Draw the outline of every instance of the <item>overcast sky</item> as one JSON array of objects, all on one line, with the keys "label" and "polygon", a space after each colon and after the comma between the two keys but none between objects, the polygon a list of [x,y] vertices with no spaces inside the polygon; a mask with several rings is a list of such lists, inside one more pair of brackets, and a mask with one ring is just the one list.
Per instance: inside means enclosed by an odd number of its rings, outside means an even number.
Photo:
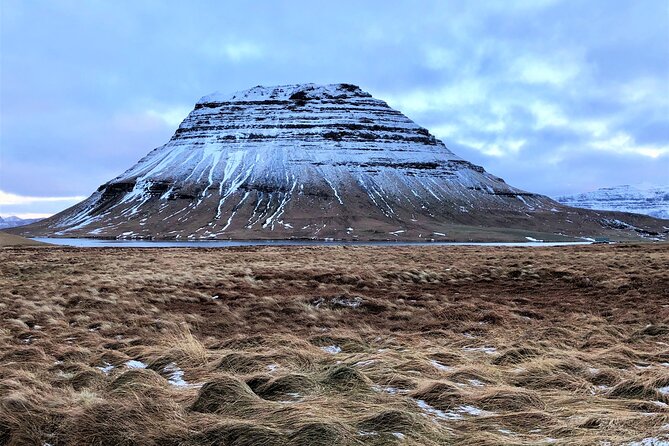
[{"label": "overcast sky", "polygon": [[669,2],[632,0],[366,1],[315,2],[311,1],[152,1],[2,0],[0,36],[0,215],[56,212],[93,192],[100,185],[120,174],[153,148],[165,143],[199,98],[214,91],[231,92],[256,86],[309,82],[356,84],[399,110],[443,140],[451,150],[520,188],[553,196],[622,184],[669,184]]}]

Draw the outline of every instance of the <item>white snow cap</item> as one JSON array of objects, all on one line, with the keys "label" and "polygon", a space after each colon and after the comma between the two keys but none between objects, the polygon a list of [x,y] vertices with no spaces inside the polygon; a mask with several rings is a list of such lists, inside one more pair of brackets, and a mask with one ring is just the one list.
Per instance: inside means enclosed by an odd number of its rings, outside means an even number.
[{"label": "white snow cap", "polygon": [[247,90],[240,91],[233,93],[224,93],[216,92],[201,98],[197,104],[225,102],[258,102],[270,100],[304,100],[320,98],[334,99],[332,98],[371,97],[369,93],[365,92],[355,85],[346,83],[321,85],[310,83],[306,84],[298,84],[266,87],[262,86],[257,86]]}]

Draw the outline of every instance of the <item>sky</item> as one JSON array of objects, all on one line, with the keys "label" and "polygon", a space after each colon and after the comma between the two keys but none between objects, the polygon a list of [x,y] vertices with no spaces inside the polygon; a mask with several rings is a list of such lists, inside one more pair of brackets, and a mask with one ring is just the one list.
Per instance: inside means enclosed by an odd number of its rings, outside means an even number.
[{"label": "sky", "polygon": [[40,216],[57,212],[91,194],[98,187],[126,170],[152,149],[166,143],[199,98],[214,91],[233,92],[257,86],[303,83],[353,83],[394,107],[441,139],[453,152],[522,189],[554,196],[625,184],[669,185],[669,2],[662,0],[485,0],[341,1],[319,4],[312,1],[158,1],[1,0],[0,11],[0,215]]}]

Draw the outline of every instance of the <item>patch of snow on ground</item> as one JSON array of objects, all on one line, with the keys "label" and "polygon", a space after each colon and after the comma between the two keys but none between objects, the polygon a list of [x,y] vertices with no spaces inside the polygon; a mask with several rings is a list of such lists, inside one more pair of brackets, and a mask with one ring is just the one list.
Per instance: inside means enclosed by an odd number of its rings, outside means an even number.
[{"label": "patch of snow on ground", "polygon": [[364,431],[360,430],[362,431],[358,431],[358,435],[361,436],[365,437],[372,436],[376,436],[379,434],[376,432]]},{"label": "patch of snow on ground", "polygon": [[130,368],[131,369],[145,369],[148,365],[140,361],[134,360],[130,360],[125,363],[126,367]]},{"label": "patch of snow on ground", "polygon": [[404,439],[405,437],[405,435],[403,433],[399,432],[393,432],[392,435],[399,439]]},{"label": "patch of snow on ground", "polygon": [[423,400],[416,400],[417,405],[423,410],[426,414],[431,415],[437,418],[447,420],[460,420],[464,418],[459,414],[451,412],[445,412],[441,410],[435,408],[431,406]]},{"label": "patch of snow on ground", "polygon": [[109,374],[115,367],[112,365],[106,362],[104,366],[95,367],[98,369],[102,371],[105,375],[109,375]]},{"label": "patch of snow on ground", "polygon": [[474,416],[480,416],[487,413],[485,411],[474,406],[468,405],[463,405],[458,408],[458,411]]},{"label": "patch of snow on ground", "polygon": [[650,437],[642,439],[641,440],[632,442],[627,444],[627,446],[669,446],[669,437],[663,435],[663,438],[657,437]]},{"label": "patch of snow on ground", "polygon": [[285,404],[289,404],[294,403],[302,398],[301,394],[297,392],[289,392],[285,394],[288,396],[293,399],[287,400],[283,400],[279,401],[280,403]]},{"label": "patch of snow on ground", "polygon": [[597,385],[592,389],[591,394],[595,394],[598,392],[602,392],[602,393],[606,392],[611,389],[611,387],[606,385]]},{"label": "patch of snow on ground", "polygon": [[526,236],[525,239],[529,240],[527,241],[536,242],[543,242],[543,240],[536,239],[532,237]]},{"label": "patch of snow on ground", "polygon": [[482,352],[488,354],[493,354],[497,353],[497,349],[494,347],[463,347],[463,350],[469,352]]},{"label": "patch of snow on ground", "polygon": [[373,390],[379,392],[384,392],[390,394],[390,395],[407,394],[409,391],[405,389],[400,389],[395,387],[387,386],[380,386],[376,385],[371,387]]},{"label": "patch of snow on ground", "polygon": [[449,371],[453,369],[452,367],[444,365],[439,362],[435,360],[430,360],[430,363],[436,368],[443,371]]},{"label": "patch of snow on ground", "polygon": [[341,352],[341,348],[339,346],[335,345],[330,345],[332,346],[324,346],[320,349],[327,353],[332,354],[337,354]]},{"label": "patch of snow on ground", "polygon": [[359,361],[354,364],[357,367],[364,367],[373,364],[377,362],[375,359],[370,359],[372,360],[367,360]]},{"label": "patch of snow on ground", "polygon": [[450,411],[446,412],[435,408],[426,403],[424,400],[416,400],[416,404],[427,414],[435,416],[436,418],[448,420],[463,420],[463,414],[474,416],[490,415],[493,412],[488,412],[474,406],[468,405],[461,405],[454,411]]},{"label": "patch of snow on ground", "polygon": [[665,395],[669,395],[669,386],[663,386],[665,387],[658,388],[658,391],[663,394]]},{"label": "patch of snow on ground", "polygon": [[364,300],[362,298],[355,296],[357,297],[348,298],[340,297],[336,297],[331,300],[332,304],[354,308],[358,308]]},{"label": "patch of snow on ground", "polygon": [[189,383],[183,379],[184,371],[177,367],[175,363],[170,363],[163,368],[163,372],[168,373],[168,382],[172,385],[176,387],[190,387],[194,385]]}]

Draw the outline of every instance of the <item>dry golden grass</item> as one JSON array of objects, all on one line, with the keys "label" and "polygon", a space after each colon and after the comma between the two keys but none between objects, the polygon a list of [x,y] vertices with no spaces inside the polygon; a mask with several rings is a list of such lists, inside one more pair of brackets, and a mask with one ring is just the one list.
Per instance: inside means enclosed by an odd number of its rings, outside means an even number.
[{"label": "dry golden grass", "polygon": [[0,231],[0,248],[8,247],[27,246],[48,246],[47,244],[30,239]]},{"label": "dry golden grass", "polygon": [[666,244],[548,248],[438,247],[267,247],[219,249],[143,249],[5,248],[0,256],[0,444],[19,445],[446,445],[627,444],[633,440],[669,435],[669,251]]}]

